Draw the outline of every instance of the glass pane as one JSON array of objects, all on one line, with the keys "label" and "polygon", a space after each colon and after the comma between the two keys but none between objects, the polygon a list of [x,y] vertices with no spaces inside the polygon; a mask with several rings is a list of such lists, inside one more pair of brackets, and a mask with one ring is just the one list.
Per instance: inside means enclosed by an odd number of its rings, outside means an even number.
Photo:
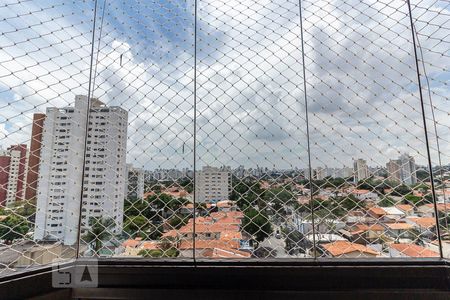
[{"label": "glass pane", "polygon": [[[448,212],[450,208],[448,204],[450,200],[450,183],[449,164],[450,160],[449,117],[449,107],[450,101],[448,80],[450,72],[450,42],[447,37],[450,33],[449,17],[450,13],[450,3],[446,1],[412,1],[412,12],[416,33],[416,38],[419,46],[418,53],[419,64],[422,82],[428,126],[428,133],[430,140],[430,146],[436,190],[437,207],[441,235],[443,255],[446,259],[450,257],[449,223]],[[429,244],[433,250],[438,251],[438,243]]]},{"label": "glass pane", "polygon": [[277,1],[273,2],[247,1],[200,1],[198,14],[199,25],[197,79],[197,112],[196,201],[214,210],[198,221],[197,252],[199,258],[261,259],[276,258],[298,258],[311,257],[312,243],[312,227],[305,173],[308,165],[307,144],[302,67],[302,60],[298,1]]},{"label": "glass pane", "polygon": [[66,2],[67,1],[3,1],[0,5],[0,31],[0,124],[0,276],[31,269],[48,264],[54,260],[63,261],[74,258],[76,254],[77,235],[83,153],[82,148],[85,124],[84,103],[80,106],[74,105],[76,95],[86,95],[88,90],[91,47],[91,33],[93,17],[93,1]]},{"label": "glass pane", "polygon": [[429,171],[420,97],[407,3],[403,1],[363,1],[359,2],[337,1],[305,1],[307,74],[310,109],[312,156],[314,172],[314,212],[318,237],[316,247],[318,257],[348,258],[397,257],[418,258],[439,256],[439,251],[432,246],[438,241]]},{"label": "glass pane", "polygon": [[180,238],[192,243],[192,232],[179,232],[180,227],[187,223],[192,214],[193,200],[193,74],[194,60],[192,3],[176,1],[108,1],[99,13],[95,57],[92,98],[93,107],[91,111],[92,128],[88,128],[88,150],[86,160],[85,191],[83,204],[81,244],[83,256],[161,258],[192,257],[192,251],[183,251],[179,246]]}]

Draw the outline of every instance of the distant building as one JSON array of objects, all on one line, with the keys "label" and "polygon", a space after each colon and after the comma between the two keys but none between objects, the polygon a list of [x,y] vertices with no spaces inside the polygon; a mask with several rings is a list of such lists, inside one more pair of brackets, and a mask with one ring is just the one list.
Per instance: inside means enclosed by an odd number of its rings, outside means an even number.
[{"label": "distant building", "polygon": [[344,178],[348,178],[353,176],[353,169],[349,167],[342,167],[344,168],[339,169],[337,173],[337,177]]},{"label": "distant building", "polygon": [[354,182],[356,183],[369,177],[369,169],[367,165],[366,160],[362,159],[355,159],[353,163],[354,178]]},{"label": "distant building", "polygon": [[314,179],[319,180],[323,180],[327,176],[326,169],[322,168],[323,167],[319,167],[314,170]]},{"label": "distant building", "polygon": [[[126,166],[127,112],[119,107],[108,107],[97,99],[92,99],[89,108],[87,96],[76,96],[74,107],[55,108],[47,108],[43,133],[39,172],[36,217],[34,236],[34,240],[59,240],[68,246],[77,242],[78,221],[81,212],[81,233],[85,234],[89,227],[89,221],[90,217],[111,218],[114,222],[111,233],[121,233],[123,222],[123,210],[125,194]],[[86,133],[87,110],[89,109],[89,121]],[[82,207],[80,213],[80,202],[82,198]],[[85,163],[83,176],[83,161]],[[84,142],[86,137],[86,149]],[[85,162],[83,156],[85,152]]]},{"label": "distant building", "polygon": [[231,192],[231,173],[228,168],[224,168],[220,169],[215,167],[204,166],[202,170],[197,172],[195,181],[196,185],[195,187],[196,201],[200,202],[204,202],[213,203],[224,200],[228,200]]},{"label": "distant building", "polygon": [[387,179],[390,181],[399,183],[400,181],[401,183],[400,168],[400,164],[398,160],[390,160],[386,165],[386,167],[388,175]]},{"label": "distant building", "polygon": [[45,114],[39,113],[33,114],[33,121],[31,137],[30,145],[30,149],[28,161],[27,180],[25,196],[25,200],[30,200],[36,198],[38,178],[39,172],[40,155],[42,142],[42,136],[45,117]]},{"label": "distant building", "polygon": [[17,201],[23,200],[25,195],[25,191],[27,159],[27,146],[23,144],[10,146],[6,151],[4,150],[0,151],[0,206],[10,205]]},{"label": "distant building", "polygon": [[126,192],[127,198],[143,199],[144,197],[144,170],[139,168],[134,168],[131,164],[127,164],[127,187]]},{"label": "distant building", "polygon": [[243,178],[245,175],[245,167],[242,165],[239,166],[239,167],[235,169],[233,173],[234,173],[234,175],[238,178]]},{"label": "distant building", "polygon": [[417,183],[416,168],[415,161],[413,157],[407,154],[403,154],[396,160],[390,160],[386,165],[387,170],[388,174],[388,180],[395,182],[411,185]]},{"label": "distant building", "polygon": [[168,181],[173,181],[178,180],[187,176],[188,176],[188,170],[168,169],[157,169],[151,172],[150,171],[150,176],[147,178],[151,180]]}]

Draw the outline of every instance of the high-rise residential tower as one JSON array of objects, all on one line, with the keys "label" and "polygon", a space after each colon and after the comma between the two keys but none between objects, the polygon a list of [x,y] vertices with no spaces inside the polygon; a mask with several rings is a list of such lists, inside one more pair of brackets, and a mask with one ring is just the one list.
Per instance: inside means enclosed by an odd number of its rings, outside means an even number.
[{"label": "high-rise residential tower", "polygon": [[416,167],[415,161],[413,157],[407,154],[403,154],[396,160],[390,160],[386,166],[388,174],[388,178],[390,181],[402,183],[410,185],[413,184],[417,184]]},{"label": "high-rise residential tower", "polygon": [[[89,221],[92,217],[113,219],[114,223],[111,233],[120,233],[123,225],[123,207],[125,195],[126,165],[127,112],[119,107],[108,107],[96,98],[91,99],[89,109],[87,96],[76,96],[74,107],[53,108],[47,108],[42,140],[38,185],[36,220],[34,236],[35,240],[60,240],[68,246],[77,242],[78,222],[81,212],[81,235],[85,234],[89,227]],[[89,120],[86,133],[86,123],[89,110]],[[82,198],[82,204],[80,213],[80,202]]]},{"label": "high-rise residential tower", "polygon": [[144,170],[142,169],[133,167],[132,164],[127,164],[127,177],[126,192],[127,198],[143,199],[144,197]]},{"label": "high-rise residential tower", "polygon": [[368,164],[367,166],[366,160],[362,159],[355,159],[353,163],[354,179],[355,183],[356,183],[369,177],[370,176],[369,171]]},{"label": "high-rise residential tower", "polygon": [[27,166],[27,147],[25,144],[11,145],[7,150],[0,150],[0,206],[10,205],[17,201],[23,200],[25,195],[25,189]]},{"label": "high-rise residential tower", "polygon": [[39,166],[41,154],[40,154],[42,142],[42,135],[45,117],[45,114],[40,113],[36,113],[33,117],[33,121],[28,162],[27,179],[26,183],[25,198],[27,200],[35,199],[37,191],[38,176],[39,170]]},{"label": "high-rise residential tower", "polygon": [[224,200],[228,200],[231,192],[231,170],[224,168],[219,169],[219,168],[207,166],[204,166],[201,171],[196,172],[195,186],[196,200],[200,203],[206,202],[211,203]]}]

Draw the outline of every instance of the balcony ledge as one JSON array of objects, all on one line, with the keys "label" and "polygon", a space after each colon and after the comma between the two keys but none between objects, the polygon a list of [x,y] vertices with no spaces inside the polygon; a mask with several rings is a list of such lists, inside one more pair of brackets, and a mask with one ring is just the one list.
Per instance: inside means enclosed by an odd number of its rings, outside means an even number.
[{"label": "balcony ledge", "polygon": [[[41,299],[50,296],[55,299],[79,298],[84,299],[118,299],[165,298],[202,299],[212,297],[216,299],[256,297],[260,299],[278,299],[285,296],[289,297],[312,296],[316,299],[332,296],[338,299],[355,299],[359,294],[366,299],[378,299],[382,297],[388,299],[429,299],[432,294],[435,299],[450,299],[450,265],[446,260],[434,259],[373,259],[369,260],[349,259],[326,259],[294,261],[290,260],[214,261],[171,261],[132,259],[123,260],[107,259],[98,261],[99,288],[52,289],[52,269],[49,267],[2,278],[0,285],[0,299],[22,299],[26,298]],[[65,263],[63,268],[75,268],[75,263]]]}]

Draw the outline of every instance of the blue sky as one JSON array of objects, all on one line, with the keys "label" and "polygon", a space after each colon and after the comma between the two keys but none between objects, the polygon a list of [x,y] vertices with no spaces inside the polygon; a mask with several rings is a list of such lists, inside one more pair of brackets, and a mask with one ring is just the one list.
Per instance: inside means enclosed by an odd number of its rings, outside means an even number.
[{"label": "blue sky", "polygon": [[[199,164],[264,166],[282,168],[305,167],[307,163],[305,110],[297,1],[206,1],[198,1],[197,70],[197,150]],[[350,166],[353,157],[367,158],[369,165],[380,165],[404,152],[410,152],[420,164],[425,162],[423,135],[406,8],[402,0],[341,2],[343,1],[304,1],[304,17],[307,94],[309,98],[313,166]],[[193,163],[193,85],[194,71],[193,1],[124,1],[108,0],[106,4],[96,77],[95,95],[110,105],[118,105],[129,111],[128,146],[128,160],[138,166],[149,168],[191,167]],[[0,143],[5,149],[9,144],[29,141],[32,113],[45,111],[45,107],[71,105],[76,94],[87,94],[93,1],[9,1],[0,3],[0,14],[6,19],[0,22],[0,63]],[[430,80],[444,162],[450,162],[449,113],[450,45],[443,37],[450,35],[448,23],[449,7],[445,1],[413,1],[416,23]],[[103,0],[98,0],[98,27],[101,23]]]}]

